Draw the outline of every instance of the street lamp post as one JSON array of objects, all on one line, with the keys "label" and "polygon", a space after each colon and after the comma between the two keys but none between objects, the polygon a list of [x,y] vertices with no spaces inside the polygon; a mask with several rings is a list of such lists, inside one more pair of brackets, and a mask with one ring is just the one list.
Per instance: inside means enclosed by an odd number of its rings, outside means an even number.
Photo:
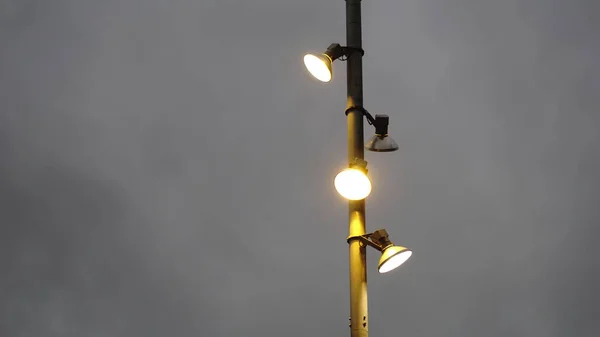
[{"label": "street lamp post", "polygon": [[[347,106],[346,110],[348,143],[348,168],[339,173],[334,180],[335,187],[342,196],[349,200],[349,235],[347,239],[349,246],[350,314],[351,337],[368,337],[368,311],[367,288],[366,247],[371,246],[382,253],[378,267],[379,273],[386,273],[401,265],[412,255],[412,251],[404,247],[396,246],[389,240],[387,230],[381,229],[367,234],[365,223],[365,199],[371,191],[371,183],[367,176],[366,163],[364,159],[364,147],[375,152],[391,152],[398,149],[397,143],[388,136],[389,117],[385,115],[372,116],[363,106],[362,58],[364,54],[362,47],[361,14],[361,0],[346,0],[346,46],[344,47],[336,43],[330,45],[325,52],[319,55],[311,54],[304,55],[304,63],[310,73],[317,79],[323,82],[330,82],[333,77],[332,64],[336,59],[347,60]],[[363,116],[375,129],[375,134],[364,146]]]},{"label": "street lamp post", "polygon": [[[363,113],[351,107],[361,107],[363,103],[362,58],[361,0],[346,0],[346,44],[352,51],[347,57],[347,109],[348,161],[350,166],[355,159],[364,160],[364,144]],[[351,337],[368,337],[368,320],[367,274],[366,265],[366,248],[358,239],[349,239],[349,261],[350,321]],[[349,238],[356,238],[366,234],[365,215],[365,200],[349,200]]]}]

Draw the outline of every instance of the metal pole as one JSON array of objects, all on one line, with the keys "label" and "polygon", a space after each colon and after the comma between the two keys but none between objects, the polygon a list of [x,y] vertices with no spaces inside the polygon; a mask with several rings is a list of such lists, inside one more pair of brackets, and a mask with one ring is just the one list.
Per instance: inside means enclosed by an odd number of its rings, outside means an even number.
[{"label": "metal pole", "polygon": [[[349,245],[350,309],[350,321],[351,337],[368,337],[368,315],[366,257],[366,248],[357,240],[350,240]],[[362,58],[362,54],[354,51],[362,49],[361,14],[361,0],[346,0],[346,46],[352,48],[347,61],[347,107],[363,106]],[[347,121],[348,143],[348,159],[350,164],[355,158],[364,159],[364,145],[363,116],[362,112],[355,110],[348,112]],[[365,223],[365,201],[349,201],[349,236],[354,237],[366,234]]]}]

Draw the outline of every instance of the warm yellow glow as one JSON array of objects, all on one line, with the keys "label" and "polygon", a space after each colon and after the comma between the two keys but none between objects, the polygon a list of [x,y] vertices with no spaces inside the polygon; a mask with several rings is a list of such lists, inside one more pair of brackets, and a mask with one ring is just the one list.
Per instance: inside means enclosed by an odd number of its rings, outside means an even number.
[{"label": "warm yellow glow", "polygon": [[380,259],[379,266],[379,273],[386,273],[398,267],[408,260],[413,252],[404,247],[397,246],[393,246],[384,250]]},{"label": "warm yellow glow", "polygon": [[328,82],[332,79],[331,64],[331,60],[325,55],[320,56],[316,56],[312,54],[308,54],[304,56],[304,63],[307,69],[314,77],[323,82]]},{"label": "warm yellow glow", "polygon": [[355,168],[347,168],[340,172],[335,178],[334,185],[339,194],[345,198],[351,200],[361,200],[367,197],[371,191],[371,182],[364,172]]}]

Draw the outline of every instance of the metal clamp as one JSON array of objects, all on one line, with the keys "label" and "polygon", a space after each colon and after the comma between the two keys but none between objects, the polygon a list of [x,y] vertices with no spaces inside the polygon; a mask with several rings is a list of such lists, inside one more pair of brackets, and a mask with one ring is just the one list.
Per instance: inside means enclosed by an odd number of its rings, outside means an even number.
[{"label": "metal clamp", "polygon": [[349,113],[355,111],[361,112],[367,119],[370,125],[374,125],[372,124],[375,123],[375,119],[373,117],[364,107],[360,106],[351,106],[345,110],[345,114],[347,117]]},{"label": "metal clamp", "polygon": [[350,53],[357,52],[361,54],[361,56],[364,56],[365,52],[362,48],[353,47],[349,47],[345,46],[347,47],[342,47],[343,51],[343,54],[347,59],[350,55]]},{"label": "metal clamp", "polygon": [[365,246],[369,246],[379,251],[382,251],[383,247],[382,247],[376,243],[371,240],[371,235],[372,237],[373,233],[368,233],[368,234],[353,236],[349,236],[347,239],[347,243],[350,243],[349,244],[353,241],[358,240],[362,244]]}]

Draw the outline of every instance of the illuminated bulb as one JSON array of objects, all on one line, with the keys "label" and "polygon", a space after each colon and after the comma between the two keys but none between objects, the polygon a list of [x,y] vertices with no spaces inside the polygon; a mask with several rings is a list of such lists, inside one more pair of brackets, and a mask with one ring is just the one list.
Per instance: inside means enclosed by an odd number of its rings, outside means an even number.
[{"label": "illuminated bulb", "polygon": [[343,197],[349,200],[361,200],[367,197],[371,191],[371,183],[368,177],[362,170],[354,168],[347,168],[340,172],[334,179],[334,185],[339,194]]},{"label": "illuminated bulb", "polygon": [[380,273],[386,273],[398,267],[408,260],[412,256],[412,251],[408,250],[407,248],[399,246],[390,246],[383,251],[381,257],[379,261],[379,265],[378,269]]},{"label": "illuminated bulb", "polygon": [[326,55],[317,56],[312,54],[308,54],[304,56],[304,63],[307,69],[314,77],[323,82],[327,82],[331,81],[332,77],[332,72],[331,65],[332,61],[330,57]]}]

